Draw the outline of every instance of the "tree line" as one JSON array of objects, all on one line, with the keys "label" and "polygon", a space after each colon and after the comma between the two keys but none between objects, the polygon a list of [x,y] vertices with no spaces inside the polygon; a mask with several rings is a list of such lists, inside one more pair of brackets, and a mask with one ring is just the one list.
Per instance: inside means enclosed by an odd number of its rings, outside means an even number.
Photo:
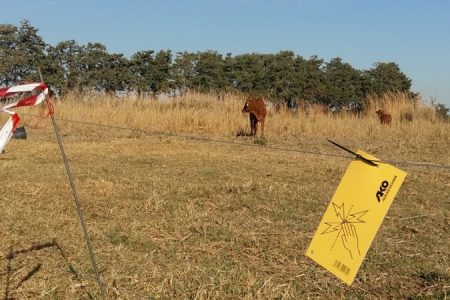
[{"label": "tree line", "polygon": [[62,41],[55,45],[47,44],[27,19],[18,26],[0,23],[0,87],[23,81],[39,81],[39,69],[48,84],[60,95],[70,91],[97,91],[107,93],[135,93],[140,96],[156,96],[162,93],[182,93],[189,90],[221,94],[232,92],[260,95],[291,104],[293,99],[300,99],[305,102],[321,104],[334,108],[348,107],[358,109],[362,108],[368,95],[379,95],[391,91],[411,93],[411,81],[394,62],[377,62],[368,70],[358,70],[339,58],[334,58],[327,62],[316,56],[305,58],[290,51],[281,51],[275,54],[263,54],[255,53],[236,55],[230,53],[223,55],[215,51],[173,53],[169,50],[156,51],[152,50],[138,51],[129,58],[121,54],[109,53],[106,47],[100,43],[88,43],[82,46],[73,40]]}]

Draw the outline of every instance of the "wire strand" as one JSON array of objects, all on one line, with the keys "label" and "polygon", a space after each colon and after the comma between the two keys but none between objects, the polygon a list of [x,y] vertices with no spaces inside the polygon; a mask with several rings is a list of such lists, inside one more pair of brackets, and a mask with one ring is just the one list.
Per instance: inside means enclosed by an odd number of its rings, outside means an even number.
[{"label": "wire strand", "polygon": [[[182,138],[192,140],[219,143],[247,147],[254,147],[262,149],[267,149],[276,151],[289,152],[313,155],[350,159],[354,159],[355,157],[347,155],[343,155],[317,151],[296,149],[265,145],[243,143],[221,140],[205,137],[175,133],[159,131],[143,130],[143,129],[128,127],[106,124],[102,124],[91,122],[81,121],[68,119],[58,118],[55,117],[56,120],[64,122],[113,129],[128,131],[139,132],[148,135],[155,135],[173,137]],[[375,160],[373,162],[394,164],[418,167],[424,167],[446,169],[450,170],[450,165],[444,164],[421,162],[417,162],[393,160]],[[44,118],[44,117],[36,115],[22,113],[22,115],[38,118]]]}]

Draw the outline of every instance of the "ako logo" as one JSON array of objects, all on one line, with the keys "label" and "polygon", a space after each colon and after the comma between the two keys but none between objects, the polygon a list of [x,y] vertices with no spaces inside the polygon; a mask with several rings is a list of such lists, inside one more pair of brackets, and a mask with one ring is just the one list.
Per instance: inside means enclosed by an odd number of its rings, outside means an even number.
[{"label": "ako logo", "polygon": [[376,195],[378,202],[381,202],[382,197],[383,199],[384,201],[384,197],[383,197],[387,188],[389,187],[389,182],[387,180],[383,180],[381,184],[376,194]]},{"label": "ako logo", "polygon": [[376,193],[376,197],[378,202],[384,201],[390,190],[390,187],[393,185],[397,178],[397,176],[393,176],[395,177],[392,180],[392,184],[389,183],[389,181],[385,180],[382,181],[377,192]]}]

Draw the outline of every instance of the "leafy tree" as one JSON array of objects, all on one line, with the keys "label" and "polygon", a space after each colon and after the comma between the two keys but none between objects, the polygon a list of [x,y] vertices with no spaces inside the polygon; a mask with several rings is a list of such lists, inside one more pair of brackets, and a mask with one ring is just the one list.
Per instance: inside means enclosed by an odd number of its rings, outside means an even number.
[{"label": "leafy tree", "polygon": [[18,75],[21,80],[38,81],[40,80],[38,72],[38,69],[41,65],[45,57],[45,49],[46,45],[42,38],[37,34],[38,30],[32,26],[30,24],[28,20],[23,20],[21,24],[17,33],[17,49],[16,56],[20,57],[24,64],[20,67]]},{"label": "leafy tree", "polygon": [[443,104],[439,103],[435,105],[435,110],[438,116],[443,119],[446,120],[450,120],[450,116],[449,114],[450,108],[447,107]]},{"label": "leafy tree", "polygon": [[114,93],[118,91],[122,91],[126,90],[130,87],[131,83],[131,75],[129,65],[129,61],[125,58],[123,54],[108,54],[105,58],[101,67],[103,71],[101,77],[101,87],[105,92],[110,93]]},{"label": "leafy tree", "polygon": [[171,72],[171,76],[173,81],[173,85],[175,89],[182,93],[189,89],[193,89],[194,87],[195,68],[196,60],[197,55],[192,53],[186,52],[178,52],[172,65]]},{"label": "leafy tree", "polygon": [[99,43],[88,43],[86,47],[84,47],[80,61],[81,69],[81,85],[83,90],[92,90],[101,91],[109,93],[125,89],[128,85],[130,78],[127,67],[128,67],[128,61],[123,56],[123,54],[110,54],[106,51],[106,47]]},{"label": "leafy tree", "polygon": [[171,67],[172,55],[170,50],[165,51],[161,50],[156,55],[154,61],[154,67],[151,78],[151,82],[150,86],[153,93],[155,95],[162,92],[169,92],[170,86],[170,75]]},{"label": "leafy tree", "polygon": [[227,53],[225,58],[224,58],[222,66],[223,70],[224,82],[224,86],[222,92],[226,92],[234,90],[234,85],[233,85],[236,79],[236,77],[234,73],[234,67],[235,61],[231,53]]},{"label": "leafy tree", "polygon": [[324,61],[316,56],[313,56],[306,60],[301,57],[297,57],[295,61],[295,67],[299,92],[299,97],[308,102],[314,103],[318,102],[322,99],[325,92],[325,76],[322,70],[322,66]]},{"label": "leafy tree", "polygon": [[139,96],[144,95],[149,92],[153,95],[156,95],[161,92],[168,92],[171,86],[170,84],[171,68],[172,55],[170,50],[165,51],[161,51],[156,54],[153,50],[147,50],[138,52],[132,56],[130,61],[132,80],[132,87],[137,91]]},{"label": "leafy tree", "polygon": [[58,43],[55,47],[51,46],[47,48],[47,53],[48,59],[52,60],[58,65],[57,70],[62,70],[63,76],[59,77],[59,80],[56,84],[61,87],[61,91],[72,90],[83,90],[82,81],[82,68],[81,59],[84,55],[84,47],[80,46],[73,40],[69,40]]},{"label": "leafy tree", "polygon": [[299,95],[299,86],[297,80],[294,63],[295,59],[295,54],[291,51],[283,51],[273,55],[265,55],[265,67],[266,79],[264,84],[268,89],[271,96],[277,99],[291,99]]},{"label": "leafy tree", "polygon": [[371,91],[376,94],[381,95],[384,93],[391,91],[409,92],[411,87],[411,80],[401,71],[399,67],[396,63],[391,62],[389,63],[376,63],[373,68],[367,71],[369,77],[371,82]]},{"label": "leafy tree", "polygon": [[352,67],[350,64],[342,62],[342,58],[335,58],[325,65],[324,70],[326,78],[326,91],[323,98],[323,104],[334,107],[339,109],[345,106],[353,105],[362,101],[361,89],[359,85],[360,79],[360,72]]},{"label": "leafy tree", "polygon": [[65,71],[60,64],[60,58],[54,50],[54,47],[48,45],[46,49],[47,54],[39,63],[41,73],[43,77],[44,82],[45,82],[60,94],[66,90],[67,83],[65,79]]},{"label": "leafy tree", "polygon": [[154,58],[154,50],[147,50],[145,51],[140,51],[132,55],[130,62],[132,79],[132,86],[137,92],[140,97],[146,93],[150,91],[150,87],[152,80],[152,71],[154,67],[155,63]]},{"label": "leafy tree", "polygon": [[42,38],[37,34],[38,30],[30,25],[29,21],[23,20],[19,28],[8,24],[0,26],[0,57],[2,62],[0,69],[1,83],[7,85],[11,84],[18,81],[39,80],[38,71],[39,64],[45,56],[45,44]]},{"label": "leafy tree", "polygon": [[16,70],[20,67],[19,66],[25,63],[25,60],[19,62],[15,55],[18,46],[17,35],[17,27],[12,25],[6,24],[1,24],[0,29],[0,86],[5,85],[9,85],[17,80],[18,75]]},{"label": "leafy tree", "polygon": [[194,72],[193,83],[199,91],[204,92],[217,92],[226,87],[224,71],[224,65],[223,60],[221,55],[215,51],[207,51],[203,52],[197,53],[196,60],[194,67]]},{"label": "leafy tree", "polygon": [[102,62],[107,55],[106,48],[105,46],[99,43],[88,43],[84,48],[79,59],[80,72],[79,77],[79,84],[78,84],[80,91],[90,90],[94,90],[101,91]]},{"label": "leafy tree", "polygon": [[235,78],[234,87],[238,90],[247,93],[266,93],[266,88],[264,84],[266,75],[264,65],[264,55],[253,53],[251,54],[247,54],[239,55],[235,57],[235,64],[234,68],[235,74]]}]

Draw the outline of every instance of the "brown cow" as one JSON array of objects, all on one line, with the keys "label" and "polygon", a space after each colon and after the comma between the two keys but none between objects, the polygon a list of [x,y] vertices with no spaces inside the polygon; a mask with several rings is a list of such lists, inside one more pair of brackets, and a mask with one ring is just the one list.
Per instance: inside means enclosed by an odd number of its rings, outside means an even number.
[{"label": "brown cow", "polygon": [[382,110],[377,110],[376,112],[380,121],[381,124],[390,124],[392,120],[392,118],[390,114],[386,113]]},{"label": "brown cow", "polygon": [[248,98],[242,110],[243,113],[249,113],[250,122],[251,130],[251,134],[252,136],[256,136],[258,122],[262,123],[261,124],[261,136],[264,136],[264,124],[267,113],[266,106],[264,100],[261,98],[255,99],[251,97],[249,98]]}]

